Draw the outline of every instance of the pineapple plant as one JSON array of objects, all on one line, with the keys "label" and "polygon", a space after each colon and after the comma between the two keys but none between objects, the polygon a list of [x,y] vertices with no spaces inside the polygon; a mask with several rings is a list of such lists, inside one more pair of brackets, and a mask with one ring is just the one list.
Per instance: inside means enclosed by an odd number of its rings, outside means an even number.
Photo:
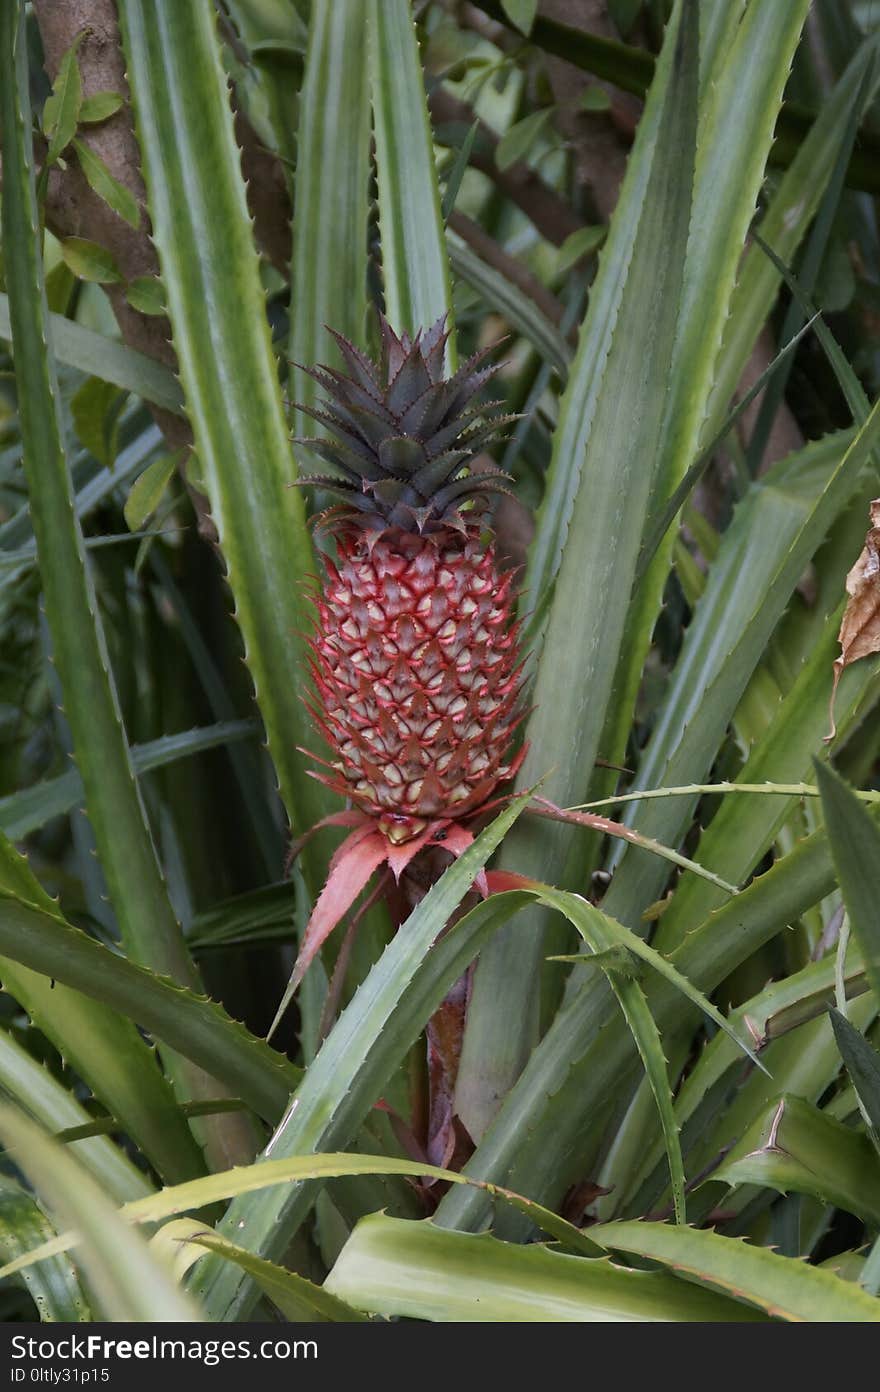
[{"label": "pineapple plant", "polygon": [[314,724],[334,756],[313,774],[354,805],[326,820],[354,828],[337,854],[307,930],[293,979],[299,981],[319,946],[380,864],[386,862],[397,879],[421,850],[439,842],[455,856],[473,839],[463,824],[478,815],[517,768],[523,754],[510,755],[514,732],[521,718],[522,657],[513,615],[512,572],[500,569],[487,523],[490,494],[505,490],[508,476],[496,470],[474,471],[473,458],[511,419],[500,402],[478,403],[477,396],[498,370],[482,349],[449,378],[443,370],[448,331],[442,318],[426,331],[399,335],[381,318],[381,357],[374,363],[341,335],[335,335],[348,373],[325,367],[307,368],[326,396],[320,409],[300,408],[324,425],[330,437],[298,440],[331,466],[331,472],[306,475],[299,482],[320,487],[336,500],[319,520],[336,538],[337,559],[325,559],[325,579],[316,598],[317,623],[310,643],[315,697],[310,707]]}]

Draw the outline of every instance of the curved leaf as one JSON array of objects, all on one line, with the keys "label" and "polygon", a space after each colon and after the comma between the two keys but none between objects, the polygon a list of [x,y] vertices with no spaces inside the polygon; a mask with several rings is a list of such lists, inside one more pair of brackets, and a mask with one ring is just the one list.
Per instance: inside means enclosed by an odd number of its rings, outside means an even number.
[{"label": "curved leaf", "polygon": [[589,1232],[598,1243],[608,1249],[648,1258],[669,1268],[750,1301],[779,1318],[790,1321],[848,1322],[880,1320],[880,1302],[827,1270],[796,1262],[772,1251],[708,1231],[698,1231],[656,1223],[626,1222],[593,1226]]},{"label": "curved leaf", "polygon": [[[63,921],[59,916],[9,898],[0,904],[0,953],[48,978],[55,979],[127,1016],[207,1071],[216,1069],[226,1084],[259,1114],[272,1121],[278,1118],[299,1080],[299,1071],[227,1015],[221,1006],[124,959]],[[107,1100],[115,1114],[128,1121],[123,1098],[121,1107]],[[178,1119],[181,1115],[169,1106],[166,1110]],[[162,1123],[167,1127],[172,1117],[165,1115]]]}]

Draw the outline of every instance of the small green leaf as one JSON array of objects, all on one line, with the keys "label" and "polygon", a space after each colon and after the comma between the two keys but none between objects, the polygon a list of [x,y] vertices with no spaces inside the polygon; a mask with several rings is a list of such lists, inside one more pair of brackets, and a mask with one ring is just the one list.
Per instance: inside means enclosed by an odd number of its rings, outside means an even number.
[{"label": "small green leaf", "polygon": [[123,278],[112,253],[96,243],[80,237],[65,238],[60,244],[61,252],[64,261],[73,273],[81,280],[98,283],[119,283]]},{"label": "small green leaf", "polygon": [[80,33],[63,57],[53,87],[52,94],[44,107],[43,122],[44,132],[50,139],[44,167],[50,168],[74,138],[82,102],[82,86],[76,51],[84,35]]},{"label": "small green leaf", "polygon": [[582,258],[595,252],[603,243],[607,234],[607,228],[603,225],[598,225],[580,228],[566,238],[557,255],[556,269],[559,274],[566,272]]},{"label": "small green leaf", "polygon": [[117,454],[118,426],[119,415],[127,395],[111,384],[94,377],[87,380],[71,399],[71,412],[77,437],[85,448],[105,467],[112,468]]},{"label": "small green leaf", "polygon": [[553,115],[554,108],[550,107],[532,113],[514,124],[501,139],[496,150],[496,164],[499,170],[505,171],[518,161],[523,160],[527,156]]},{"label": "small green leaf", "polygon": [[610,94],[602,87],[591,85],[586,88],[581,96],[579,104],[582,110],[591,113],[598,113],[608,111],[611,105]]},{"label": "small green leaf", "polygon": [[155,276],[142,276],[134,279],[129,284],[126,291],[126,299],[133,308],[143,314],[153,316],[165,316],[166,308],[164,288],[160,279]]},{"label": "small green leaf", "polygon": [[509,20],[527,37],[530,33],[536,16],[538,5],[538,0],[502,0],[502,7]]},{"label": "small green leaf", "polygon": [[72,143],[84,175],[94,192],[108,204],[123,220],[137,230],[140,223],[140,211],[134,195],[114,177],[101,158],[88,146],[78,139],[74,139]]},{"label": "small green leaf", "polygon": [[171,454],[162,456],[151,463],[138,478],[133,485],[123,509],[126,523],[132,532],[138,531],[157,509],[177,467],[179,460],[179,454]]},{"label": "small green leaf", "polygon": [[454,159],[446,179],[441,206],[441,215],[445,225],[454,208],[460,185],[468,164],[479,127],[479,120],[475,120],[465,137]]},{"label": "small green leaf", "polygon": [[637,18],[642,6],[642,0],[608,0],[608,10],[611,18],[623,38],[627,37]]},{"label": "small green leaf", "polygon": [[121,94],[110,91],[105,91],[97,93],[85,98],[82,102],[79,114],[79,121],[83,124],[96,124],[102,122],[118,111],[124,105],[124,99]]}]

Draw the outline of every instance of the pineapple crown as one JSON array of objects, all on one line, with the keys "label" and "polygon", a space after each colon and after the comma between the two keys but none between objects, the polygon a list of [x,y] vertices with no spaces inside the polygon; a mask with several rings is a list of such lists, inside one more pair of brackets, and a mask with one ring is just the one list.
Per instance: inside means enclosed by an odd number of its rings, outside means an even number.
[{"label": "pineapple crown", "polygon": [[503,402],[475,403],[476,394],[499,371],[500,363],[482,365],[490,350],[478,351],[453,376],[444,377],[444,354],[449,332],[443,317],[426,331],[397,335],[382,315],[380,360],[373,361],[332,329],[349,375],[328,366],[302,368],[319,384],[325,395],[319,410],[300,404],[299,409],[326,427],[330,438],[300,438],[296,440],[332,466],[333,472],[303,476],[298,483],[317,485],[343,502],[331,511],[335,524],[354,524],[367,531],[395,528],[421,534],[455,529],[464,533],[486,513],[489,493],[508,492],[509,476],[497,470],[473,473],[467,463],[516,416],[503,413]]}]

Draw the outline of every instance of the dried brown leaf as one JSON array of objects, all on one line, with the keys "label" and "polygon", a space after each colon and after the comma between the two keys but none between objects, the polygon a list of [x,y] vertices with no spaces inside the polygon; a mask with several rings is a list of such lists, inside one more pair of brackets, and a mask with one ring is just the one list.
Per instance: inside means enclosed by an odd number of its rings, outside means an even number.
[{"label": "dried brown leaf", "polygon": [[825,742],[832,740],[836,733],[833,710],[837,688],[841,674],[852,663],[864,657],[880,653],[880,499],[875,499],[870,506],[871,526],[867,534],[864,547],[856,563],[846,578],[846,590],[850,597],[844,613],[838,637],[842,655],[834,662],[834,679],[831,700],[831,730]]}]

